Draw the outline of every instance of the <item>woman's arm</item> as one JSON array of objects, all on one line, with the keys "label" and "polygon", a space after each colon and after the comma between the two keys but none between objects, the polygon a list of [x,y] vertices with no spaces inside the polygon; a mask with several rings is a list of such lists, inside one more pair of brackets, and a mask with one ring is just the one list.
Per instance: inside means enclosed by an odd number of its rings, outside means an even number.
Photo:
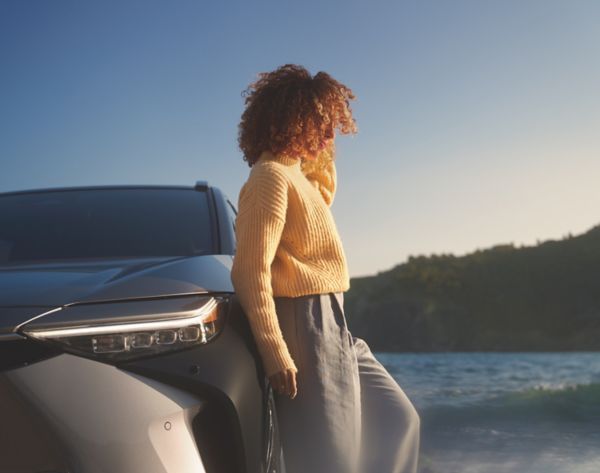
[{"label": "woman's arm", "polygon": [[241,304],[246,314],[261,356],[265,373],[269,377],[278,372],[288,369],[298,372],[283,337],[277,316],[272,292],[271,273],[271,265],[274,259],[284,225],[287,206],[287,180],[273,168],[257,169],[258,172],[251,176],[240,192],[236,222],[237,247],[231,274],[232,282]]},{"label": "woman's arm", "polygon": [[331,206],[335,196],[337,181],[335,162],[331,154],[327,152],[322,152],[315,161],[303,160],[302,165],[302,171],[306,177],[320,192],[328,206]]}]

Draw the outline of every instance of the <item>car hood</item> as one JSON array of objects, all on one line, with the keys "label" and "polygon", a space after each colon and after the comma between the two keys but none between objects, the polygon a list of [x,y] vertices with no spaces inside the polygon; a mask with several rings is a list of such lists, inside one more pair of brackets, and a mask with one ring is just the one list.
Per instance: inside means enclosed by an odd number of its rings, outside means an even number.
[{"label": "car hood", "polygon": [[229,255],[204,255],[191,257],[139,259],[118,259],[89,262],[68,262],[0,267],[0,333],[11,332],[15,326],[49,310],[71,304],[115,301],[208,292],[234,292],[229,273],[233,258]]}]

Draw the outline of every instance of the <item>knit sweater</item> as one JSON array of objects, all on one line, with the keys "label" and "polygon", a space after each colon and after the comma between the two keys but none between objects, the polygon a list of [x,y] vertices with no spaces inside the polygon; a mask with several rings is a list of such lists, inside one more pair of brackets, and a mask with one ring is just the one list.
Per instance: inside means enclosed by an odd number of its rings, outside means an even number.
[{"label": "knit sweater", "polygon": [[233,262],[231,277],[233,285],[248,319],[267,377],[286,368],[298,372],[281,332],[273,298],[280,296],[291,297],[349,290],[349,278],[344,250],[330,208],[336,190],[336,173],[333,159],[324,162],[310,162],[286,156],[276,156],[266,150],[252,167],[248,179],[240,190],[236,223],[237,250]]}]

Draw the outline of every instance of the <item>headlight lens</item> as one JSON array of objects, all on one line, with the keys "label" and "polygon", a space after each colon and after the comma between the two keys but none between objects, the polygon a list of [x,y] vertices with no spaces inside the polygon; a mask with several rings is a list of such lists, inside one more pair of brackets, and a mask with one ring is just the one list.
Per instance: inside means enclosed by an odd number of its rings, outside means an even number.
[{"label": "headlight lens", "polygon": [[28,337],[49,343],[58,344],[66,351],[85,356],[117,361],[152,355],[208,343],[219,333],[223,326],[226,313],[227,299],[223,297],[210,297],[202,306],[183,317],[171,317],[157,316],[157,320],[146,320],[141,322],[99,323],[92,325],[77,325],[66,327],[47,329],[29,329],[25,326],[22,333]]}]

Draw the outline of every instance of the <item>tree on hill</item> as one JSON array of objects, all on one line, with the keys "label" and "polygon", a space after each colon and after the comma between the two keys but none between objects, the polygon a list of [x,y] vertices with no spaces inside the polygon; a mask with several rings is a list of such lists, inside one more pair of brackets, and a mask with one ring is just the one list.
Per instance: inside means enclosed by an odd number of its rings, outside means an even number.
[{"label": "tree on hill", "polygon": [[600,350],[600,224],[578,236],[568,235],[561,240],[548,240],[533,246],[516,247],[512,244],[502,244],[459,257],[449,254],[425,256],[410,256],[406,262],[374,276],[352,279],[345,306],[350,329],[353,334],[365,338],[376,351],[489,351]]}]

